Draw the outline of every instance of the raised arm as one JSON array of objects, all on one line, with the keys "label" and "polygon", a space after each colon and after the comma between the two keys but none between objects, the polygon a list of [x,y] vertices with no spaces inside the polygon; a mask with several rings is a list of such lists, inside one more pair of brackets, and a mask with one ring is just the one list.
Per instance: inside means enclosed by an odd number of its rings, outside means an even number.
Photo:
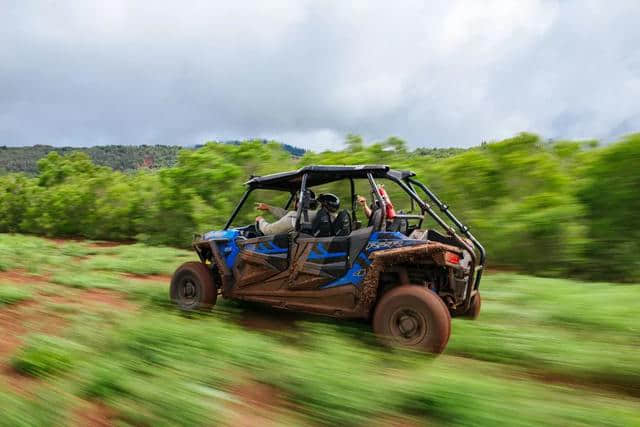
[{"label": "raised arm", "polygon": [[357,202],[362,206],[364,213],[367,218],[370,218],[372,212],[370,208],[367,204],[366,198],[362,196],[358,195],[357,196]]},{"label": "raised arm", "polygon": [[288,211],[282,208],[277,207],[269,205],[268,204],[259,202],[260,203],[256,203],[256,209],[263,211],[268,211],[277,218],[279,219],[283,217],[287,214]]}]

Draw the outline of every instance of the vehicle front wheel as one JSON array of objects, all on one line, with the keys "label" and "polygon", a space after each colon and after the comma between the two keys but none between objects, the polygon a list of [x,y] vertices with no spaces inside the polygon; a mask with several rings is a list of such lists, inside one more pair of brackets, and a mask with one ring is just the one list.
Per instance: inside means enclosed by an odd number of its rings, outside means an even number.
[{"label": "vehicle front wheel", "polygon": [[373,331],[382,339],[385,344],[392,346],[401,346],[432,353],[441,353],[447,345],[451,330],[451,319],[448,309],[438,295],[424,287],[415,285],[404,285],[395,288],[383,295],[375,310],[373,320]]},{"label": "vehicle front wheel", "polygon": [[187,311],[208,310],[216,303],[217,295],[217,290],[212,277],[211,273],[203,263],[199,262],[186,262],[177,269],[172,277],[170,289],[170,297],[173,303],[177,305],[180,309]]}]

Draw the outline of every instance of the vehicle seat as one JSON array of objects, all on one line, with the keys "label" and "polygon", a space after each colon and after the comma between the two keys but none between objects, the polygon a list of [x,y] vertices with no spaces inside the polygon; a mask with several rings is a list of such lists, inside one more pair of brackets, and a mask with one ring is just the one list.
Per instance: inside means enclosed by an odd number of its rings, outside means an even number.
[{"label": "vehicle seat", "polygon": [[369,218],[368,226],[373,226],[377,228],[381,226],[382,214],[383,214],[381,209],[377,207],[372,210],[372,212]]},{"label": "vehicle seat", "polygon": [[391,223],[388,228],[388,231],[396,232],[396,231],[406,235],[408,234],[408,222],[406,218],[401,218],[396,216]]},{"label": "vehicle seat", "polygon": [[329,211],[323,207],[318,210],[318,211],[314,220],[311,225],[311,235],[315,237],[331,237],[333,230],[331,218]]},{"label": "vehicle seat", "polygon": [[347,210],[343,210],[339,212],[332,225],[333,235],[336,236],[346,236],[350,234],[352,230],[352,224],[350,215]]}]

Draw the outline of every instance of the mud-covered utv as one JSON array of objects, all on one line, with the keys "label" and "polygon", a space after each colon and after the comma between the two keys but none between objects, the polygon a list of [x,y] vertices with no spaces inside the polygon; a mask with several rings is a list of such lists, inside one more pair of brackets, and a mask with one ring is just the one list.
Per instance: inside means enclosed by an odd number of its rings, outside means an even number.
[{"label": "mud-covered utv", "polygon": [[[436,353],[443,352],[450,336],[451,316],[477,317],[481,306],[479,284],[485,262],[485,251],[471,233],[427,187],[415,179],[412,172],[395,170],[383,165],[360,166],[309,166],[293,171],[250,178],[246,191],[223,229],[196,236],[193,245],[201,261],[185,263],[176,270],[171,282],[170,297],[183,310],[209,309],[214,305],[219,294],[226,298],[255,301],[281,308],[323,314],[343,318],[363,318],[371,321],[374,332],[389,344],[396,344]],[[265,190],[287,201],[282,211],[293,211],[290,232],[264,236],[257,225],[232,226],[240,211],[259,190]],[[350,197],[347,205],[329,215],[322,215],[323,206],[314,197],[314,190],[344,184]],[[386,191],[401,194],[412,204],[406,213],[389,211],[390,200],[378,184],[382,181],[387,182]],[[366,213],[357,209],[356,185],[366,188],[372,200]],[[458,229],[459,234],[437,214],[431,204],[435,205]],[[440,232],[428,227],[429,223],[441,227]],[[339,216],[340,227],[325,227],[334,224]]]}]

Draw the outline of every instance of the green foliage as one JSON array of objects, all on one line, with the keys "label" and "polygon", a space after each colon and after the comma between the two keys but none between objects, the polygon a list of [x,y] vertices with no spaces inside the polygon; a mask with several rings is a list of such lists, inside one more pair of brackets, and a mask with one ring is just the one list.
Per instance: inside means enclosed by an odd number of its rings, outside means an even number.
[{"label": "green foliage", "polygon": [[459,148],[435,148],[422,147],[415,149],[413,153],[417,155],[424,156],[428,156],[436,158],[444,158],[459,154],[465,151],[465,149]]},{"label": "green foliage", "polygon": [[0,230],[7,232],[16,232],[20,230],[23,219],[24,220],[27,209],[30,203],[29,197],[35,184],[34,180],[30,179],[24,175],[20,174],[12,174],[10,175],[0,176]]},{"label": "green foliage", "polygon": [[32,292],[28,289],[21,287],[6,285],[2,285],[0,288],[0,308],[4,305],[9,305],[17,303],[26,300],[30,299],[32,296]]},{"label": "green foliage", "polygon": [[583,405],[583,396],[565,386],[543,386],[521,378],[515,372],[510,379],[500,369],[482,373],[469,369],[468,375],[459,375],[460,368],[455,362],[440,365],[438,370],[431,369],[415,373],[416,380],[398,390],[396,398],[403,411],[423,417],[442,425],[471,426],[493,426],[497,425],[530,426],[547,425],[554,426],[577,425],[605,425],[609,426],[634,425],[639,421],[634,406],[615,407],[615,400],[607,398],[596,399],[588,406]]},{"label": "green foliage", "polygon": [[81,271],[67,272],[62,272],[56,273],[51,277],[50,281],[55,284],[84,289],[91,288],[99,288],[110,289],[118,286],[121,282],[121,278],[112,273],[88,271]]},{"label": "green foliage", "polygon": [[[148,274],[171,274],[175,269],[175,262],[185,262],[193,259],[194,254],[191,252],[165,247],[155,247],[142,244],[118,246],[117,250],[95,256],[85,262],[85,266],[92,269],[97,270],[115,271],[141,275]],[[115,254],[119,256],[112,256]]]},{"label": "green foliage", "polygon": [[[311,164],[361,164],[386,163],[395,168],[412,170],[443,199],[487,247],[490,264],[506,266],[541,275],[570,275],[628,281],[640,278],[640,243],[637,189],[640,185],[640,173],[637,165],[640,158],[640,135],[631,135],[620,142],[599,148],[594,141],[543,141],[536,135],[524,133],[514,137],[467,150],[451,149],[419,149],[409,153],[404,140],[394,137],[368,145],[359,135],[347,135],[345,151],[308,152],[298,161],[278,143],[259,140],[229,143],[210,142],[196,150],[180,150],[173,167],[155,171],[145,168],[126,174],[95,165],[85,153],[50,153],[38,162],[39,175],[33,178],[19,174],[0,175],[0,232],[24,232],[54,236],[83,236],[88,238],[117,240],[136,239],[145,243],[186,247],[194,233],[219,228],[224,224],[243,191],[243,182],[250,176],[284,171]],[[239,214],[236,223],[250,224],[258,213],[252,209],[253,198]],[[387,188],[392,199],[399,202],[407,197],[394,185],[388,182]],[[282,205],[287,197],[267,196],[262,201]],[[340,192],[336,185],[325,190]],[[132,267],[133,272],[145,269]]]},{"label": "green foliage", "polygon": [[30,299],[32,296],[32,292],[28,289],[23,288],[25,287],[19,287],[7,285],[2,285],[0,288],[0,307],[4,305],[9,305],[13,304]]},{"label": "green foliage", "polygon": [[452,336],[447,350],[459,355],[471,354],[482,360],[519,366],[535,371],[540,370],[559,377],[569,375],[580,380],[623,387],[636,392],[640,383],[635,348],[639,343],[640,326],[636,320],[640,314],[640,308],[625,302],[635,299],[640,291],[637,287],[604,283],[585,283],[554,279],[531,278],[525,276],[500,274],[486,277],[482,286],[487,290],[483,294],[483,309],[481,317],[475,322],[454,319]]},{"label": "green foliage", "polygon": [[591,223],[587,253],[590,258],[603,260],[589,266],[590,274],[612,277],[619,280],[627,280],[637,276],[640,268],[640,201],[640,133],[626,137],[622,142],[604,148],[585,170],[585,184],[579,194],[588,211]]},{"label": "green foliage", "polygon": [[61,338],[43,335],[34,335],[28,338],[27,344],[11,360],[11,365],[19,372],[38,377],[53,375],[69,370],[74,364],[83,348],[81,345]]},{"label": "green foliage", "polygon": [[[481,286],[483,308],[478,320],[453,319],[451,339],[445,353],[436,358],[378,346],[366,323],[290,314],[219,299],[213,313],[185,315],[168,306],[168,280],[142,281],[123,274],[132,270],[149,271],[174,269],[194,253],[175,249],[137,244],[98,248],[90,242],[72,241],[61,243],[29,236],[0,234],[0,257],[15,268],[36,263],[56,281],[82,289],[40,283],[33,285],[33,306],[23,308],[65,320],[59,336],[29,335],[10,363],[16,370],[40,378],[26,396],[4,386],[0,377],[0,425],[69,425],[91,408],[107,408],[113,425],[186,425],[239,424],[248,416],[252,424],[265,424],[263,416],[287,425],[355,425],[374,424],[488,426],[639,425],[640,361],[639,286],[486,273]],[[77,303],[100,287],[109,289],[98,294],[127,298],[127,306]],[[139,258],[149,259],[148,270],[130,261]],[[28,332],[38,324],[22,323]]]},{"label": "green foliage", "polygon": [[[175,166],[180,151],[194,149],[189,147],[158,145],[112,145],[88,147],[56,147],[45,145],[35,145],[27,147],[12,147],[0,146],[0,174],[14,172],[21,172],[34,175],[38,172],[38,161],[51,153],[55,153],[62,156],[78,151],[87,155],[97,165],[104,166],[121,171],[130,171],[144,169],[158,169]],[[281,144],[282,148],[292,156],[302,157],[306,150],[286,144]],[[240,141],[229,141],[224,144],[237,145],[244,143]],[[268,144],[264,140],[260,143]]]},{"label": "green foliage", "polygon": [[66,412],[68,404],[59,392],[51,390],[43,390],[37,393],[37,395],[26,397],[17,395],[5,390],[0,387],[0,408],[2,408],[2,417],[0,417],[0,426],[13,427],[26,427],[51,425],[65,425]]}]

